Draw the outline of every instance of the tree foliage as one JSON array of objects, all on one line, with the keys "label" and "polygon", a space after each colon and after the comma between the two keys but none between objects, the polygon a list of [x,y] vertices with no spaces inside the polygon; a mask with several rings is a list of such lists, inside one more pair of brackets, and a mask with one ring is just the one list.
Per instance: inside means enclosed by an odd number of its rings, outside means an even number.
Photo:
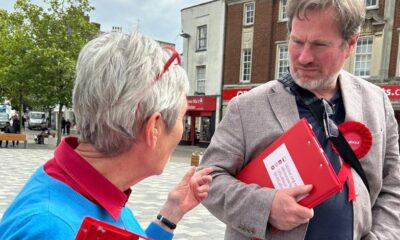
[{"label": "tree foliage", "polygon": [[71,96],[76,59],[82,46],[96,34],[98,29],[95,25],[89,22],[88,13],[95,8],[90,6],[88,0],[46,0],[47,10],[32,3],[28,0],[17,0],[14,6],[14,12],[9,13],[2,11],[0,23],[2,27],[0,41],[6,50],[0,54],[0,59],[6,59],[0,67],[0,78],[7,87],[2,93],[14,103],[19,103],[23,102],[35,108],[47,108],[59,104],[71,106]]},{"label": "tree foliage", "polygon": [[70,108],[76,61],[80,50],[87,41],[94,37],[99,30],[97,25],[89,22],[88,13],[95,8],[89,5],[89,0],[44,0],[47,10],[32,3],[28,0],[16,0],[13,13],[0,9],[0,97],[10,99],[13,105],[18,105],[22,111],[22,103],[37,109],[48,109],[59,105],[60,111],[64,105]]}]

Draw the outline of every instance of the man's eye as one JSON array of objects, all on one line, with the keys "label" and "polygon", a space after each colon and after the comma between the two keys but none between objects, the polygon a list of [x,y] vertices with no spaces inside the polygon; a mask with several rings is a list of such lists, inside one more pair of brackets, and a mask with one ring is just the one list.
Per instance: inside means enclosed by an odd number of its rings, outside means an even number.
[{"label": "man's eye", "polygon": [[319,47],[324,47],[328,45],[324,43],[323,43],[316,43],[315,45]]},{"label": "man's eye", "polygon": [[298,45],[302,45],[303,43],[300,41],[296,40],[292,40],[293,43]]}]

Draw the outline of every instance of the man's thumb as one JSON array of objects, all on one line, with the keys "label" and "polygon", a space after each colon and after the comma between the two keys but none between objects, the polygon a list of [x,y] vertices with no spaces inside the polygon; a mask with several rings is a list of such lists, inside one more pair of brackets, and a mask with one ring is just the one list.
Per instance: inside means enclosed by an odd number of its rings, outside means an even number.
[{"label": "man's thumb", "polygon": [[302,195],[308,194],[312,189],[314,187],[310,184],[306,185],[303,185],[294,187],[290,189],[288,189],[288,194],[296,198],[297,196]]}]

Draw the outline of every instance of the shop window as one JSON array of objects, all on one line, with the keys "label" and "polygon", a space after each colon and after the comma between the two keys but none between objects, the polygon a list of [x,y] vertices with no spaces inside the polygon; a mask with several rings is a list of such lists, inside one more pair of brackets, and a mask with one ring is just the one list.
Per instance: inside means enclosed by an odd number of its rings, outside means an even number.
[{"label": "shop window", "polygon": [[191,117],[189,116],[185,116],[183,120],[184,132],[183,130],[182,140],[185,141],[190,141],[191,137],[190,135],[191,133]]},{"label": "shop window", "polygon": [[199,137],[201,142],[210,142],[211,140],[211,131],[210,127],[211,121],[211,117],[202,117],[201,120],[200,135]]}]

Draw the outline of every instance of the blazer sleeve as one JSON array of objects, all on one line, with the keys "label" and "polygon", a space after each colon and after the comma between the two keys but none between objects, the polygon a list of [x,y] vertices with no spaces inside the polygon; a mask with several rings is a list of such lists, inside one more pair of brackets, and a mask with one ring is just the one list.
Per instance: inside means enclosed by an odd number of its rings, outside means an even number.
[{"label": "blazer sleeve", "polygon": [[213,181],[211,184],[208,198],[202,203],[209,211],[230,228],[240,232],[244,235],[261,238],[265,238],[268,220],[272,203],[276,190],[265,188],[261,188],[257,185],[253,184],[246,185],[235,178],[236,174],[244,167],[246,147],[246,139],[243,129],[243,124],[252,124],[247,122],[243,123],[241,113],[237,103],[238,97],[230,101],[226,114],[218,126],[210,144],[205,153],[202,159],[200,167],[212,166],[214,168],[213,177]]},{"label": "blazer sleeve", "polygon": [[398,123],[395,118],[393,109],[387,96],[384,93],[384,103],[385,113],[386,129],[384,129],[386,136],[384,136],[385,141],[383,145],[383,158],[382,185],[381,190],[372,208],[372,227],[371,231],[365,239],[397,239],[400,235],[400,168]]}]

